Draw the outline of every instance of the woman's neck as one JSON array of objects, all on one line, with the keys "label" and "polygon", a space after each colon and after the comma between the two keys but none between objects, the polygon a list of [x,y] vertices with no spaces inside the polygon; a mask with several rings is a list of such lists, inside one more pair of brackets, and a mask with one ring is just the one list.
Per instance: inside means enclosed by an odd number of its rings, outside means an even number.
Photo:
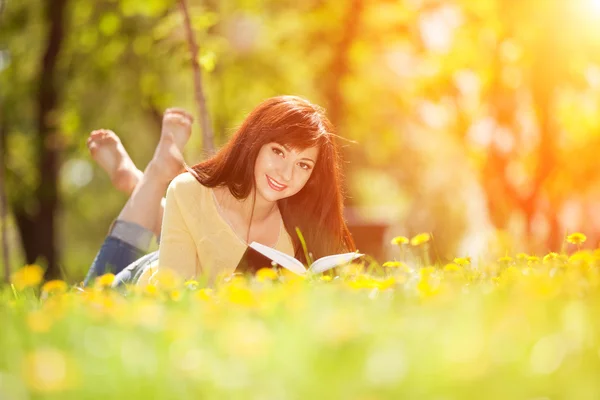
[{"label": "woman's neck", "polygon": [[227,187],[221,187],[220,192],[221,207],[237,213],[241,218],[244,221],[255,223],[259,223],[264,221],[278,211],[277,202],[270,202],[263,199],[259,196],[256,196],[255,200],[253,201],[254,196],[252,192],[246,199],[238,199],[233,196]]}]

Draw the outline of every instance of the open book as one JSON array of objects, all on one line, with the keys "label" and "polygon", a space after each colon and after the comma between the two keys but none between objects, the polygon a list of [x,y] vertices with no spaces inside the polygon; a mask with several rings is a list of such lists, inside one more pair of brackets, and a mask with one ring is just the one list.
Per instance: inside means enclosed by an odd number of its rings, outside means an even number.
[{"label": "open book", "polygon": [[282,267],[297,274],[302,275],[308,272],[315,273],[320,273],[349,262],[364,255],[356,252],[331,255],[319,258],[310,265],[308,269],[297,259],[282,252],[272,248],[256,242],[252,242],[247,249],[235,271],[244,273],[251,272],[255,272],[261,268],[266,267],[271,267],[273,262]]}]

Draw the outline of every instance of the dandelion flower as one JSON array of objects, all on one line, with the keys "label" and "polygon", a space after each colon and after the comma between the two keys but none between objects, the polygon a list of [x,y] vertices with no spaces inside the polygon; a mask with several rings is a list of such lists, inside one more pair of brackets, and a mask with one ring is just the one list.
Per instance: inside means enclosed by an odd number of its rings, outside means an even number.
[{"label": "dandelion flower", "polygon": [[199,282],[195,280],[191,279],[186,281],[185,280],[184,286],[189,289],[191,290],[195,290],[199,288]]},{"label": "dandelion flower", "polygon": [[332,280],[332,277],[328,275],[323,275],[325,276],[321,276],[320,279],[321,281],[325,281],[327,282]]},{"label": "dandelion flower", "polygon": [[50,280],[45,283],[42,287],[42,293],[46,295],[50,295],[63,293],[67,291],[68,287],[67,283],[61,280]]},{"label": "dandelion flower", "polygon": [[212,298],[213,294],[213,290],[209,288],[205,288],[198,290],[196,294],[196,298],[203,301],[208,301]]},{"label": "dandelion flower", "polygon": [[409,243],[409,239],[407,237],[403,236],[396,236],[391,240],[391,244],[394,245],[403,245]]},{"label": "dandelion flower", "polygon": [[566,239],[568,243],[579,245],[583,244],[587,239],[586,235],[582,233],[578,232],[575,232],[575,233],[568,235]]},{"label": "dandelion flower", "polygon": [[436,269],[436,268],[435,268],[431,266],[428,267],[420,268],[419,273],[422,278],[424,277],[428,277],[435,273]]},{"label": "dandelion flower", "polygon": [[558,253],[552,252],[549,253],[543,257],[543,263],[548,263],[555,260],[559,257]]},{"label": "dandelion flower", "polygon": [[170,292],[170,296],[171,300],[175,301],[179,301],[182,299],[183,295],[181,291],[176,289]]},{"label": "dandelion flower", "polygon": [[406,264],[402,262],[398,261],[386,261],[385,263],[384,261],[383,267],[392,268],[405,268],[406,266]]},{"label": "dandelion flower", "polygon": [[168,291],[176,289],[180,286],[180,281],[179,277],[173,270],[167,269],[160,269],[154,273],[151,278],[150,281],[159,288]]},{"label": "dandelion flower", "polygon": [[276,280],[278,278],[278,274],[274,269],[270,268],[260,268],[256,273],[256,278],[258,282],[272,281]]},{"label": "dandelion flower", "polygon": [[111,286],[114,281],[115,277],[115,275],[111,273],[108,273],[96,278],[95,284],[97,287],[106,288]]},{"label": "dandelion flower", "polygon": [[29,287],[35,287],[39,285],[43,279],[43,275],[44,271],[40,266],[36,265],[26,265],[18,270],[12,274],[11,281],[18,290],[22,290]]},{"label": "dandelion flower", "polygon": [[431,237],[429,233],[420,233],[413,237],[410,242],[412,246],[417,246],[421,245],[430,241]]},{"label": "dandelion flower", "polygon": [[257,302],[253,291],[249,288],[231,285],[230,285],[224,293],[226,298],[230,303],[235,304],[242,306],[249,307],[255,306]]},{"label": "dandelion flower", "polygon": [[503,256],[505,257],[500,257],[497,261],[502,264],[507,264],[512,262],[513,261],[512,257],[508,256]]},{"label": "dandelion flower", "polygon": [[462,266],[459,265],[454,263],[450,263],[446,265],[445,265],[443,269],[446,272],[462,272],[463,270]]},{"label": "dandelion flower", "polygon": [[156,285],[150,283],[144,286],[144,288],[143,293],[151,297],[156,296],[159,294],[159,291]]},{"label": "dandelion flower", "polygon": [[461,258],[454,258],[453,262],[458,265],[463,267],[467,266],[471,264],[471,258],[469,257],[463,257]]}]

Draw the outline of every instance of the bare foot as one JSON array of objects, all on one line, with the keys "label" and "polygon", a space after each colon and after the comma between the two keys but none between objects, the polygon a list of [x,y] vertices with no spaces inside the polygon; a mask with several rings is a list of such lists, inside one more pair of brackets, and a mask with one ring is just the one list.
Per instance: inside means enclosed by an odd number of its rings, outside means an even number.
[{"label": "bare foot", "polygon": [[159,179],[163,181],[169,181],[183,171],[184,161],[182,152],[191,134],[192,116],[183,110],[170,108],[165,111],[161,132],[161,136],[153,157],[146,171],[149,174],[155,179]]},{"label": "bare foot", "polygon": [[87,145],[90,151],[92,158],[107,172],[113,185],[120,191],[130,194],[141,179],[143,174],[135,165],[126,151],[119,138],[115,133],[109,130],[100,129],[92,131],[87,141]]},{"label": "bare foot", "polygon": [[191,134],[191,128],[193,121],[193,116],[183,109],[177,108],[169,108],[164,112],[161,131],[161,137],[165,132],[170,132],[173,136],[175,144],[181,152],[182,152]]}]

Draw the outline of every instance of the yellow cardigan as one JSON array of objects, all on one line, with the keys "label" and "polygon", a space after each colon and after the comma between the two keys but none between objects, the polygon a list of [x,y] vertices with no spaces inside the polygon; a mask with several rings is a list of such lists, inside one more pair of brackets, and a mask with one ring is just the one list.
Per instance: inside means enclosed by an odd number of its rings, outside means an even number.
[{"label": "yellow cardigan", "polygon": [[[170,184],[167,191],[159,249],[158,270],[167,269],[174,271],[181,277],[187,279],[205,275],[211,283],[219,275],[233,273],[248,245],[233,230],[219,213],[212,189],[201,185],[191,174],[186,172],[176,177]],[[279,237],[275,248],[289,255],[294,255],[293,244],[282,223],[280,227]],[[138,283],[147,283],[158,267],[154,265],[142,275]]]}]

